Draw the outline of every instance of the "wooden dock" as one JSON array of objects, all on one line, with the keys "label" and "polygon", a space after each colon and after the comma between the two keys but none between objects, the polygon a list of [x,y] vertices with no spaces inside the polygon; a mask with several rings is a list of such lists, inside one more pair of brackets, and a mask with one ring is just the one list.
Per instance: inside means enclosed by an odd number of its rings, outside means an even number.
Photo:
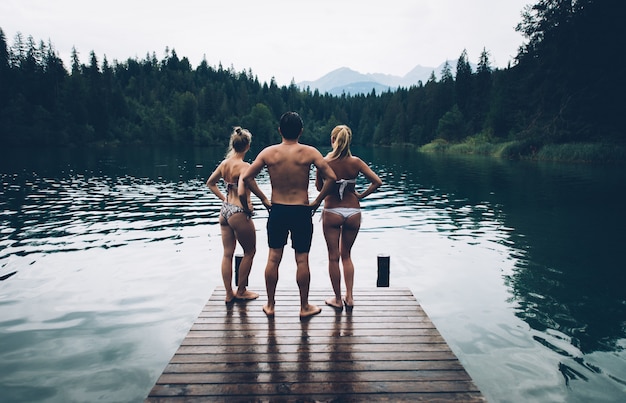
[{"label": "wooden dock", "polygon": [[407,402],[424,401],[485,402],[484,397],[409,290],[402,288],[372,288],[355,291],[355,309],[339,312],[323,303],[330,290],[310,290],[310,302],[324,307],[321,313],[304,322],[299,320],[299,298],[297,289],[283,290],[279,287],[276,297],[277,305],[274,319],[267,318],[261,308],[267,299],[264,291],[258,300],[224,305],[224,288],[216,289],[179,348],[147,397],[146,402],[374,402]]}]

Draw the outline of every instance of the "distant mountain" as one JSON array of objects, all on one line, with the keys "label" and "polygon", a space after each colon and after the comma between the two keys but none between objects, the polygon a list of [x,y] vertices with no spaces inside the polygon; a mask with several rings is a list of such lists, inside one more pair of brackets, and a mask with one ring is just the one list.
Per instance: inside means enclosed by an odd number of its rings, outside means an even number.
[{"label": "distant mountain", "polygon": [[[346,67],[342,67],[335,70],[314,81],[303,81],[296,84],[300,88],[305,89],[308,87],[312,92],[316,89],[323,93],[327,92],[333,95],[350,94],[354,95],[359,94],[368,94],[374,89],[377,94],[390,90],[393,91],[400,87],[406,88],[417,85],[419,81],[426,83],[433,72],[438,79],[446,62],[442,62],[438,67],[427,67],[418,65],[402,77],[379,73],[363,74]],[[456,60],[449,60],[448,62],[452,70],[452,74],[456,74]],[[476,66],[470,63],[473,71],[476,71]]]}]

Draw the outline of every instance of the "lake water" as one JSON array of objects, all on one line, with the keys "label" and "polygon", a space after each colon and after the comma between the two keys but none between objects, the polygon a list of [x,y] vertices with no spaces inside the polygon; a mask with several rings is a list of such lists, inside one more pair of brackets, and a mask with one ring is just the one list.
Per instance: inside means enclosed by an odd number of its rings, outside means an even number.
[{"label": "lake water", "polygon": [[[386,182],[379,191],[364,201],[362,230],[353,249],[357,287],[375,287],[378,253],[391,256],[391,286],[409,287],[490,402],[614,402],[626,399],[626,269],[622,259],[624,248],[626,177],[624,167],[509,161],[488,158],[423,155],[404,149],[354,149]],[[216,286],[222,286],[219,271],[221,244],[218,225],[219,202],[203,184],[221,158],[223,149],[123,149],[111,150],[0,150],[0,402],[139,402],[144,399]],[[311,257],[312,287],[329,289],[325,246],[317,212]],[[258,250],[249,283],[252,290],[264,288],[263,271],[267,255],[265,229],[267,213],[260,209],[255,219],[258,236]],[[290,248],[285,251],[278,288],[295,288],[295,266]],[[266,174],[257,179],[261,187],[270,194]]]}]

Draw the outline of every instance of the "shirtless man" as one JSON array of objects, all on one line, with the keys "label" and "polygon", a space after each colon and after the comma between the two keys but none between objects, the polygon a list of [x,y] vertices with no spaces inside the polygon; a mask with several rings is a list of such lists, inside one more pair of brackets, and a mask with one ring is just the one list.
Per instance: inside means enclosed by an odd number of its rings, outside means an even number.
[{"label": "shirtless man", "polygon": [[[282,143],[266,147],[260,152],[255,160],[240,179],[248,186],[265,166],[268,170],[272,190],[271,199],[271,207],[267,223],[269,251],[265,274],[268,303],[262,307],[268,317],[273,317],[275,309],[275,293],[278,280],[278,270],[289,233],[291,233],[291,240],[297,267],[296,278],[300,293],[300,318],[303,319],[321,313],[321,308],[308,302],[310,275],[308,254],[310,250],[313,230],[312,215],[332,189],[336,176],[320,152],[313,147],[298,143],[303,130],[303,121],[296,112],[287,112],[281,116],[279,129],[282,139]],[[308,191],[310,169],[313,164],[325,179],[323,187],[314,202],[309,204]],[[240,197],[246,197],[244,185],[238,189]]]}]

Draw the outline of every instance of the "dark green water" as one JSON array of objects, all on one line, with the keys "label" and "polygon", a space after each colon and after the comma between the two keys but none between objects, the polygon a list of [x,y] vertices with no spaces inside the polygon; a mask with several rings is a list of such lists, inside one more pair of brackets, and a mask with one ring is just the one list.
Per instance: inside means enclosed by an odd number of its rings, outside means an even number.
[{"label": "dark green water", "polygon": [[[626,397],[626,276],[622,256],[624,248],[626,177],[623,167],[506,161],[486,158],[422,155],[403,149],[354,149],[384,178],[384,186],[364,202],[363,226],[353,252],[356,268],[355,286],[370,287],[376,284],[376,255],[383,252],[391,255],[391,285],[410,288],[490,402],[523,401],[614,402]],[[203,184],[224,153],[221,149],[124,149],[106,150],[0,151],[0,348],[0,401],[143,401],[214,288],[221,285],[218,264],[222,248],[216,219],[220,205]],[[321,224],[317,220],[311,257],[313,287],[330,289]],[[250,288],[263,288],[266,213],[260,209],[255,219],[259,245],[250,280]],[[293,260],[286,252],[279,287],[295,287]],[[269,193],[266,175],[261,175],[258,183]]]}]

